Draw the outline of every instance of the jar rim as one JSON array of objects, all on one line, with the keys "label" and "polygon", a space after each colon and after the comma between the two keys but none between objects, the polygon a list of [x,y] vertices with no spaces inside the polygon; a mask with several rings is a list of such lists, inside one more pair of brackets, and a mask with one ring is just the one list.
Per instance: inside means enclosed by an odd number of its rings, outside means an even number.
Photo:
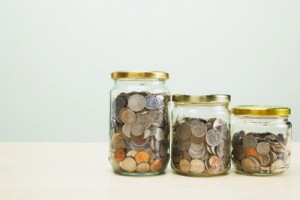
[{"label": "jar rim", "polygon": [[288,107],[279,106],[265,105],[238,105],[240,106],[233,107],[231,110],[232,114],[237,115],[256,116],[281,116],[286,117],[290,115],[291,113],[291,109]]},{"label": "jar rim", "polygon": [[196,95],[178,94],[174,94],[172,97],[173,102],[176,104],[219,104],[228,105],[231,99],[231,96],[227,94],[220,94],[202,95]]},{"label": "jar rim", "polygon": [[169,75],[167,72],[159,71],[117,71],[111,73],[111,77],[113,80],[124,79],[152,79],[165,80],[169,79]]}]

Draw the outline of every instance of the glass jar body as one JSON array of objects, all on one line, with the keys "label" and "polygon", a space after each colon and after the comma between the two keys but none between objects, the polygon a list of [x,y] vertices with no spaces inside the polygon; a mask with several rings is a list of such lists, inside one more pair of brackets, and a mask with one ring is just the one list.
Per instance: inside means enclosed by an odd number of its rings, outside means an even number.
[{"label": "glass jar body", "polygon": [[138,176],[143,175],[152,175],[164,173],[169,160],[169,122],[168,111],[169,91],[165,86],[164,81],[155,79],[122,79],[115,81],[115,85],[110,94],[110,111],[109,156],[109,160],[115,173],[126,175]]},{"label": "glass jar body", "polygon": [[187,104],[181,105],[179,104],[174,107],[172,114],[173,122],[172,145],[171,167],[178,174],[190,176],[211,176],[224,174],[229,170],[230,166],[230,112],[228,109],[228,105],[195,104],[185,105]]},{"label": "glass jar body", "polygon": [[247,116],[233,115],[232,120],[232,160],[238,173],[261,176],[268,175],[274,175],[283,173],[288,169],[290,161],[291,147],[292,124],[289,122],[287,117],[269,116]]}]

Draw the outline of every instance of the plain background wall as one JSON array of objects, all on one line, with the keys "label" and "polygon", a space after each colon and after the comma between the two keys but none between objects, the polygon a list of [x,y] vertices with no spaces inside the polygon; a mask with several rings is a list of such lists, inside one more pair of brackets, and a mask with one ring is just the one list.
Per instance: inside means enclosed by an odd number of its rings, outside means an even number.
[{"label": "plain background wall", "polygon": [[294,126],[294,139],[300,141],[299,125],[300,117],[299,97],[300,93],[300,0],[199,1],[159,0],[143,1],[137,0],[133,1],[59,0],[48,0],[12,1],[0,1],[0,140],[5,141],[108,141],[109,91],[113,84],[110,73],[117,70],[163,70],[170,73],[170,80],[166,83],[173,93],[189,93],[198,94],[227,93],[232,95],[231,106],[239,104],[277,104],[291,107],[293,113],[290,119]]}]

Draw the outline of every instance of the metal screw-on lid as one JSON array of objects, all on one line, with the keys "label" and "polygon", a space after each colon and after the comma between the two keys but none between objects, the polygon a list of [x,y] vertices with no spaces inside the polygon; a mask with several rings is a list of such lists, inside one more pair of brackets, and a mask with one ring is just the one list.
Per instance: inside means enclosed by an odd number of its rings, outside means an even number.
[{"label": "metal screw-on lid", "polygon": [[111,78],[115,80],[120,79],[154,79],[165,80],[169,78],[169,74],[165,72],[157,71],[142,72],[132,71],[119,71],[111,73]]},{"label": "metal screw-on lid", "polygon": [[236,115],[257,116],[289,116],[291,113],[291,109],[287,107],[276,106],[260,105],[242,105],[232,108],[232,113]]},{"label": "metal screw-on lid", "polygon": [[205,95],[200,96],[190,95],[180,94],[176,94],[172,96],[172,100],[173,100],[175,104],[214,104],[229,104],[229,103],[231,99],[230,95],[224,94]]}]

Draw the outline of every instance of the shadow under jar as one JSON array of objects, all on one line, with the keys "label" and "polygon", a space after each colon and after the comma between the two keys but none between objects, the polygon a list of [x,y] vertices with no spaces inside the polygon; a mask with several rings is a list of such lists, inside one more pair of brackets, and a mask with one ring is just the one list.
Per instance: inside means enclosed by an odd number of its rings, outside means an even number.
[{"label": "shadow under jar", "polygon": [[112,77],[115,81],[115,85],[111,91],[110,96],[111,107],[110,112],[110,116],[109,153],[109,160],[115,173],[123,175],[141,176],[144,175],[154,175],[164,173],[169,160],[169,134],[170,130],[169,125],[168,113],[169,91],[165,86],[165,82],[168,78],[168,74],[164,72],[113,72]]},{"label": "shadow under jar", "polygon": [[230,95],[208,95],[202,96],[180,95],[173,95],[174,108],[172,114],[173,122],[171,166],[176,173],[189,176],[213,176],[227,173],[230,167],[230,113],[228,106],[230,99]]},{"label": "shadow under jar", "polygon": [[237,173],[252,175],[263,176],[280,174],[284,172],[288,169],[290,161],[291,147],[292,124],[287,120],[291,112],[290,108],[284,107],[265,106],[253,105],[244,105],[232,108],[232,135],[233,133],[232,142],[232,160],[235,166]]}]

